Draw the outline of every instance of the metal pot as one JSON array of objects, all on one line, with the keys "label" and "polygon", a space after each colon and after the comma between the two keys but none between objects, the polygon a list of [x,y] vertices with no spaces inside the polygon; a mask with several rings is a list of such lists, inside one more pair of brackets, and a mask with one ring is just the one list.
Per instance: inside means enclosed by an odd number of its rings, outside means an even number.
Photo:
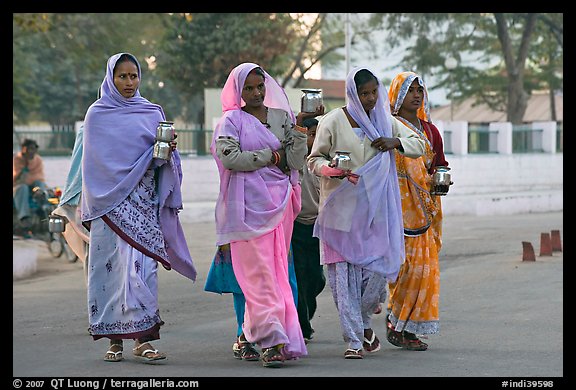
[{"label": "metal pot", "polygon": [[174,140],[175,133],[174,122],[168,121],[161,121],[158,125],[156,131],[156,140],[158,141],[169,142],[173,140]]},{"label": "metal pot", "polygon": [[322,89],[302,89],[303,93],[301,99],[301,112],[313,113],[319,107],[323,104]]},{"label": "metal pot", "polygon": [[351,158],[350,156],[351,152],[345,151],[337,151],[336,150],[335,155],[332,159],[332,167],[337,168],[344,170],[348,170],[351,169]]},{"label": "metal pot", "polygon": [[432,189],[431,194],[436,195],[445,195],[448,193],[450,185],[452,185],[451,176],[449,172],[450,168],[445,166],[438,166],[433,176]]},{"label": "metal pot", "polygon": [[66,223],[67,223],[67,218],[64,217],[59,215],[54,214],[50,214],[49,217],[48,224],[48,228],[51,233],[60,233],[64,232]]},{"label": "metal pot", "polygon": [[153,156],[155,158],[157,158],[165,160],[169,160],[171,156],[171,147],[169,143],[164,141],[156,141],[154,145]]}]

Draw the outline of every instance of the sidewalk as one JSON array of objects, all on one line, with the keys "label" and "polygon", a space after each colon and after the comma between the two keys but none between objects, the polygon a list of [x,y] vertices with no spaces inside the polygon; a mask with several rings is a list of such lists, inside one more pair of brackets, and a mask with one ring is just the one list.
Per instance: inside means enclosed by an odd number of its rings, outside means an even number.
[{"label": "sidewalk", "polygon": [[[108,344],[105,340],[93,341],[87,332],[86,295],[82,265],[52,258],[44,247],[39,247],[38,271],[32,277],[13,282],[13,377],[183,377],[198,379],[202,387],[206,378],[232,378],[239,385],[249,385],[242,378],[290,376],[305,377],[406,378],[410,386],[410,377],[449,378],[548,377],[556,380],[554,388],[560,386],[563,375],[563,252],[554,252],[552,256],[539,256],[541,233],[559,229],[564,243],[563,212],[486,216],[445,216],[441,255],[440,334],[428,336],[429,351],[411,352],[398,349],[386,342],[384,315],[375,315],[372,326],[382,342],[382,349],[360,361],[345,360],[342,356],[345,348],[334,303],[328,285],[320,296],[317,314],[312,323],[316,330],[315,337],[308,346],[309,355],[275,370],[263,368],[260,363],[234,360],[231,349],[235,333],[235,323],[232,296],[203,292],[203,286],[215,249],[214,222],[184,222],[184,229],[198,273],[198,279],[194,285],[175,272],[159,271],[160,312],[166,324],[161,330],[162,339],[153,344],[169,355],[167,361],[159,365],[147,365],[136,362],[130,355],[131,342],[125,345],[125,361],[113,364],[101,360]],[[531,241],[536,252],[536,262],[522,261],[522,241]]]}]

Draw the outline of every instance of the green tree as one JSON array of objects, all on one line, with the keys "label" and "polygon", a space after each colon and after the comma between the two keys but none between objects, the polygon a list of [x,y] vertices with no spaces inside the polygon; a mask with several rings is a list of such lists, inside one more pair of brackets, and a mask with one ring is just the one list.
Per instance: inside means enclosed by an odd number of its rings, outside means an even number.
[{"label": "green tree", "polygon": [[288,14],[240,13],[195,13],[193,14],[173,14],[170,21],[166,24],[166,30],[161,50],[157,58],[158,68],[161,75],[188,104],[184,106],[182,114],[187,121],[197,122],[202,110],[202,104],[198,104],[203,96],[204,88],[222,87],[230,71],[238,64],[244,62],[255,62],[262,66],[272,75],[282,75],[287,66],[288,60],[287,53],[294,35],[292,20]]},{"label": "green tree", "polygon": [[[110,55],[119,52],[130,52],[138,58],[143,69],[142,95],[152,99],[158,96],[154,74],[148,68],[147,58],[153,55],[157,43],[155,38],[163,32],[161,21],[163,14],[141,14],[68,13],[64,14],[13,14],[13,69],[13,98],[16,121],[24,122],[34,117],[47,121],[53,125],[69,124],[82,119],[88,107],[95,99],[106,70],[106,62]],[[179,107],[176,103],[170,107]]]},{"label": "green tree", "polygon": [[[547,43],[553,44],[554,62],[547,70],[547,75],[561,69],[562,36],[562,14],[545,14],[527,13],[505,14],[467,14],[463,13],[421,14],[374,14],[371,23],[376,28],[381,28],[389,33],[388,44],[393,48],[409,42],[404,56],[399,62],[404,68],[413,69],[424,75],[437,75],[444,78],[438,86],[447,86],[451,80],[450,90],[455,91],[455,98],[464,98],[472,96],[479,102],[488,104],[492,109],[507,112],[507,120],[513,123],[521,123],[527,106],[527,100],[533,89],[541,85],[546,76],[542,71],[543,60],[546,56],[539,47],[546,36],[555,36],[555,40],[548,38]],[[459,60],[459,66],[451,72],[444,67],[444,60],[450,56]]]}]

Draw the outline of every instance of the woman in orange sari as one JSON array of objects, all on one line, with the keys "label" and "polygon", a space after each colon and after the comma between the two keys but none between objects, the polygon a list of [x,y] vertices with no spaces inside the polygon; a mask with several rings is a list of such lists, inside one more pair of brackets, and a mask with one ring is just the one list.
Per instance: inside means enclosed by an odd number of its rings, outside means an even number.
[{"label": "woman in orange sari", "polygon": [[401,198],[404,229],[406,258],[394,283],[389,283],[390,295],[388,305],[387,330],[387,339],[391,344],[409,350],[424,351],[429,346],[420,340],[417,335],[433,334],[439,332],[439,252],[441,248],[442,220],[441,198],[430,193],[433,174],[438,166],[449,166],[444,156],[442,139],[438,129],[430,122],[428,95],[427,90],[421,76],[413,72],[401,72],[394,78],[389,89],[389,98],[393,115],[426,141],[426,154],[413,160],[396,152],[396,160]]}]

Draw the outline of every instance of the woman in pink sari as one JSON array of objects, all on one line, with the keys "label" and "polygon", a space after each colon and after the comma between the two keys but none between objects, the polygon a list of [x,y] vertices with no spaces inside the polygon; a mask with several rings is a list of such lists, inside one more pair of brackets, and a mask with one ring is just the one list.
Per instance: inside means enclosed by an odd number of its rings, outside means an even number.
[{"label": "woman in pink sari", "polygon": [[295,118],[284,89],[266,72],[255,63],[242,63],[232,70],[223,88],[221,97],[223,116],[216,125],[211,146],[211,152],[217,164],[220,176],[220,191],[215,212],[218,245],[230,244],[233,270],[246,301],[243,331],[238,340],[239,344],[256,342],[262,349],[262,362],[265,367],[278,367],[287,359],[293,359],[307,354],[288,275],[288,254],[294,221],[301,208],[301,190],[298,181],[298,169],[303,167],[307,151],[307,134],[301,124],[305,117],[318,115],[301,113]]}]

